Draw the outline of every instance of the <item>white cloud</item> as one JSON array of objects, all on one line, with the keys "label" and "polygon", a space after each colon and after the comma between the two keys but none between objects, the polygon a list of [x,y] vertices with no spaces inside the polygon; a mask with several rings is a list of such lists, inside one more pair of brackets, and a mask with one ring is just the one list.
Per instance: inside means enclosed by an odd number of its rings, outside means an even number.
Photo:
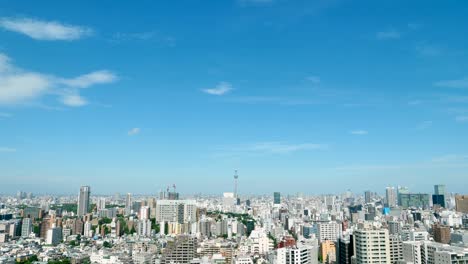
[{"label": "white cloud", "polygon": [[48,90],[51,85],[49,79],[45,76],[40,74],[34,73],[24,73],[0,74],[0,104],[13,104],[22,102],[30,100],[39,96],[43,94]]},{"label": "white cloud", "polygon": [[367,135],[368,133],[368,131],[364,130],[353,130],[349,132],[350,134],[357,135]]},{"label": "white cloud", "polygon": [[131,136],[139,134],[141,131],[141,129],[139,128],[132,128],[132,129],[128,131],[128,135]]},{"label": "white cloud", "polygon": [[68,106],[74,107],[78,107],[83,106],[87,104],[87,100],[79,95],[77,94],[67,94],[69,95],[64,95],[61,100],[62,103]]},{"label": "white cloud", "polygon": [[111,72],[106,70],[96,71],[73,78],[67,78],[27,71],[14,66],[11,62],[10,58],[4,54],[0,53],[0,105],[10,105],[26,103],[37,99],[47,94],[52,94],[62,96],[60,100],[63,104],[74,107],[86,105],[86,99],[80,96],[78,88],[86,88],[94,85],[110,83],[117,80],[117,76]]},{"label": "white cloud", "polygon": [[309,76],[305,79],[313,83],[314,84],[320,84],[321,80],[319,76]]},{"label": "white cloud", "polygon": [[76,78],[69,79],[65,79],[61,80],[61,83],[71,87],[82,88],[86,88],[96,84],[102,84],[109,83],[113,82],[117,80],[117,76],[113,73],[109,71],[105,70],[100,70],[102,71],[96,71],[76,77]]},{"label": "white cloud", "polygon": [[400,33],[397,31],[393,29],[391,29],[387,31],[381,31],[376,34],[377,39],[383,40],[388,39],[399,39],[400,37]]},{"label": "white cloud", "polygon": [[456,121],[461,123],[468,122],[468,116],[457,116],[455,119]]},{"label": "white cloud", "polygon": [[92,30],[88,28],[84,27],[70,25],[64,24],[54,21],[45,21],[28,18],[2,18],[0,21],[0,27],[5,28],[3,29],[26,35],[34,39],[39,40],[75,40],[92,34]]},{"label": "white cloud", "polygon": [[220,82],[215,88],[211,88],[203,89],[202,91],[208,94],[215,95],[219,95],[217,96],[223,95],[229,92],[233,89],[231,84],[227,82]]},{"label": "white cloud", "polygon": [[15,152],[18,151],[14,148],[4,147],[0,147],[0,152]]},{"label": "white cloud", "polygon": [[449,80],[445,80],[434,83],[434,85],[439,87],[456,88],[468,88],[468,77],[465,77],[461,79]]}]

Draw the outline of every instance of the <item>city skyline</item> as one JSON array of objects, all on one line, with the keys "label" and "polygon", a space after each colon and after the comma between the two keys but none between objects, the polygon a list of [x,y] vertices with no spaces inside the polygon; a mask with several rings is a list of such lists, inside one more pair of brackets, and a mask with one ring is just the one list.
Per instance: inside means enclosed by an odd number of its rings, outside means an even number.
[{"label": "city skyline", "polygon": [[239,170],[238,194],[285,192],[318,194],[343,192],[349,189],[358,194],[370,189],[384,193],[387,186],[407,186],[414,192],[432,193],[433,184],[444,183],[451,192],[463,194],[468,183],[468,105],[468,41],[466,37],[468,2],[450,1],[429,4],[425,1],[371,1],[321,0],[317,1],[233,0],[214,3],[147,2],[136,4],[115,2],[110,13],[108,4],[83,1],[72,3],[39,3],[35,1],[8,1],[0,13],[0,194],[21,191],[57,194],[75,194],[77,186],[90,185],[95,193],[134,193],[153,194],[175,183],[181,193],[201,193],[220,194],[233,191],[233,171]]}]

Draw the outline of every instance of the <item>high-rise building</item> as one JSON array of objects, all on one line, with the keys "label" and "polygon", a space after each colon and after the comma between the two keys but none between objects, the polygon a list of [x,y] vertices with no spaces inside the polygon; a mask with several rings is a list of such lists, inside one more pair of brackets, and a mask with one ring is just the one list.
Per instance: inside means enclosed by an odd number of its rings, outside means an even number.
[{"label": "high-rise building", "polygon": [[281,196],[280,192],[274,192],[274,204],[281,204]]},{"label": "high-rise building", "polygon": [[106,198],[102,197],[100,198],[99,199],[97,205],[97,209],[99,210],[106,209]]},{"label": "high-rise building", "polygon": [[235,194],[231,192],[227,192],[223,193],[223,205],[225,208],[229,208],[235,205],[236,200],[235,198]]},{"label": "high-rise building", "polygon": [[441,243],[445,244],[449,244],[451,239],[451,230],[449,226],[445,226],[438,224],[436,224],[432,226],[433,236],[435,241]]},{"label": "high-rise building", "polygon": [[386,190],[386,202],[387,206],[392,208],[397,206],[397,198],[396,191],[394,187],[387,187]]},{"label": "high-rise building", "polygon": [[363,229],[358,229],[353,233],[355,241],[355,255],[357,263],[362,264],[390,264],[390,254],[389,237],[388,230],[384,229],[379,229],[365,228]]},{"label": "high-rise building", "polygon": [[322,257],[323,263],[329,263],[327,264],[335,263],[336,261],[336,247],[334,242],[332,241],[326,240],[320,243],[320,256]]},{"label": "high-rise building", "polygon": [[27,237],[31,234],[33,230],[32,229],[32,219],[30,218],[23,218],[22,222],[21,231],[21,237]]},{"label": "high-rise building", "polygon": [[90,238],[93,236],[92,225],[90,221],[87,221],[84,225],[84,236]]},{"label": "high-rise building", "polygon": [[390,256],[390,260],[391,264],[394,264],[403,259],[403,248],[402,250],[403,244],[401,243],[403,243],[399,235],[391,235],[389,236]]},{"label": "high-rise building", "polygon": [[90,187],[88,186],[81,186],[79,195],[78,200],[78,204],[77,215],[79,216],[83,216],[88,213],[90,205]]},{"label": "high-rise building", "polygon": [[58,227],[52,227],[47,231],[46,244],[53,245],[57,245],[61,242],[62,238],[62,228]]},{"label": "high-rise building", "polygon": [[139,219],[146,220],[148,220],[150,217],[150,210],[149,206],[142,206],[140,209]]},{"label": "high-rise building", "polygon": [[338,245],[337,252],[337,264],[351,264],[351,258],[354,254],[354,242],[352,236],[348,239],[340,238],[337,244]]},{"label": "high-rise building", "polygon": [[456,210],[457,212],[468,213],[468,195],[456,195],[455,198]]},{"label": "high-rise building", "polygon": [[410,207],[428,209],[429,207],[429,194],[417,193],[401,193],[400,192],[399,197],[400,206],[404,208],[412,208]]},{"label": "high-rise building", "polygon": [[189,264],[196,257],[197,253],[197,249],[198,243],[197,238],[185,235],[181,235],[176,237],[173,241],[168,241],[167,245],[161,257],[160,264],[167,264],[174,263],[185,264]]},{"label": "high-rise building", "polygon": [[147,220],[149,219],[145,220],[139,220],[138,222],[137,229],[137,233],[138,235],[147,237],[151,235],[151,220]]},{"label": "high-rise building", "polygon": [[434,185],[434,194],[441,195],[446,195],[446,186],[444,185]]},{"label": "high-rise building", "polygon": [[132,195],[131,193],[127,193],[125,203],[125,211],[126,215],[130,215],[132,210]]},{"label": "high-rise building", "polygon": [[389,234],[391,235],[395,235],[399,234],[401,230],[401,226],[400,222],[396,221],[389,221],[388,224]]},{"label": "high-rise building", "polygon": [[372,199],[372,195],[371,191],[365,191],[364,195],[365,197],[365,203],[370,203]]}]

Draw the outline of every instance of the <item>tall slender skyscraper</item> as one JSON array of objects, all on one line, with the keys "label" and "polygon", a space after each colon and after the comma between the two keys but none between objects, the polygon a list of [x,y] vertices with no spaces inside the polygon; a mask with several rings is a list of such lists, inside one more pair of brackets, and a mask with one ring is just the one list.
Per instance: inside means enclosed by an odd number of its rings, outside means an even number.
[{"label": "tall slender skyscraper", "polygon": [[125,204],[125,211],[128,216],[131,212],[132,208],[132,195],[131,193],[127,193]]},{"label": "tall slender skyscraper", "polygon": [[90,186],[81,186],[78,201],[78,205],[77,214],[78,216],[82,216],[88,213],[90,205]]},{"label": "tall slender skyscraper", "polygon": [[397,198],[396,191],[394,187],[387,187],[386,190],[386,203],[388,207],[396,207],[397,202]]}]

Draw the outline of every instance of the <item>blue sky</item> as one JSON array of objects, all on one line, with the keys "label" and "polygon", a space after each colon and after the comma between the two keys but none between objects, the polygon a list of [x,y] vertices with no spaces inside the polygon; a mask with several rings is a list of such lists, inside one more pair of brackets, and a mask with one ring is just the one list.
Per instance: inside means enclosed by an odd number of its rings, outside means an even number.
[{"label": "blue sky", "polygon": [[308,1],[264,0],[188,1],[73,1],[31,1],[2,1],[0,14],[0,192],[11,193],[20,190],[42,193],[75,193],[81,184],[91,185],[94,193],[132,192],[137,193],[153,193],[175,183],[182,193],[219,193],[232,190],[232,171],[239,169],[239,192],[244,193],[269,193],[273,191],[315,193],[373,190],[383,192],[386,185],[405,185],[416,191],[431,192],[433,184],[445,183],[451,192],[465,192],[468,185],[468,29],[468,4],[463,1],[369,1],[326,0]]}]

